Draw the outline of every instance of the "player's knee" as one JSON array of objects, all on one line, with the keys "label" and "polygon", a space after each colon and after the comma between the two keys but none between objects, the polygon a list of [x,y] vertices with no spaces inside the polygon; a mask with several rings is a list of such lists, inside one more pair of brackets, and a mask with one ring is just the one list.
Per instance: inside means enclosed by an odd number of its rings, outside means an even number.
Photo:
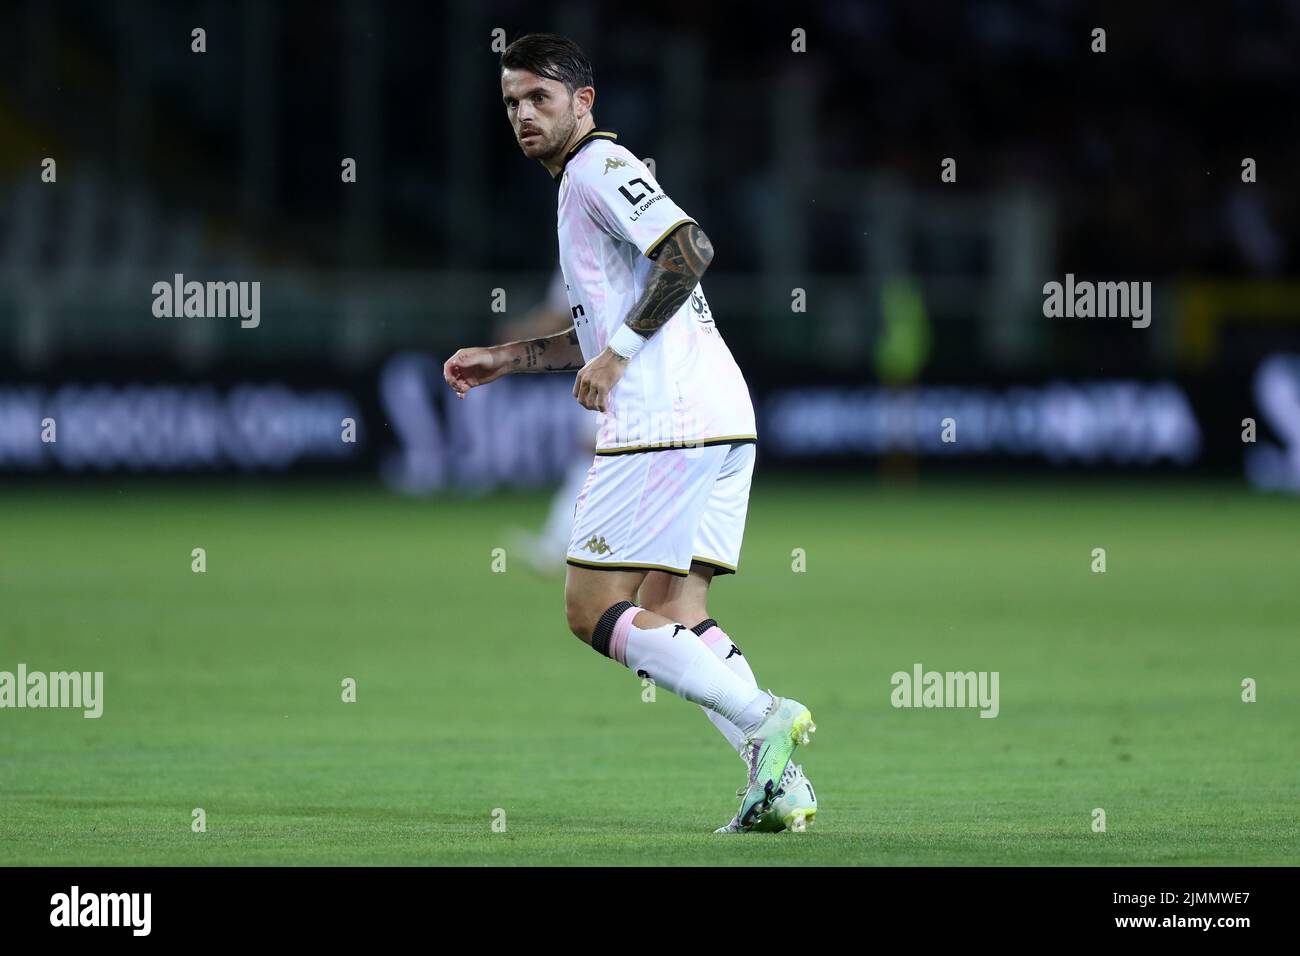
[{"label": "player's knee", "polygon": [[572,594],[566,594],[566,613],[568,626],[571,632],[579,639],[585,643],[590,644],[595,625],[600,615],[600,611],[592,611],[587,602]]},{"label": "player's knee", "polygon": [[652,601],[643,604],[644,609],[675,622],[691,627],[704,620],[708,617],[707,610],[696,602],[688,602],[668,600]]}]

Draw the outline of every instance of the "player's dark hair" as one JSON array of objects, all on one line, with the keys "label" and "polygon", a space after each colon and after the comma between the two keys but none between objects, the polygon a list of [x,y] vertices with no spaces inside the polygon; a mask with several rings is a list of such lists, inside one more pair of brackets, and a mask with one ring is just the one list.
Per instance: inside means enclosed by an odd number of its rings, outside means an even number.
[{"label": "player's dark hair", "polygon": [[578,45],[565,37],[554,34],[536,33],[523,36],[510,43],[501,55],[500,65],[502,69],[523,69],[542,77],[564,83],[571,96],[577,88],[594,85],[590,61]]}]

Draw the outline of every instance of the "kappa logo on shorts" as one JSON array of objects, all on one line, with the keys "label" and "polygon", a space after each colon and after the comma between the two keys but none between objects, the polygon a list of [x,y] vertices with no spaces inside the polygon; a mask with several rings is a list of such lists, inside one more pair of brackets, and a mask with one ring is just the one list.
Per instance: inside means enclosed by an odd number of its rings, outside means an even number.
[{"label": "kappa logo on shorts", "polygon": [[626,167],[629,165],[626,160],[612,157],[607,157],[602,175],[606,174],[613,169],[617,169],[621,167]]},{"label": "kappa logo on shorts", "polygon": [[583,546],[582,544],[582,549],[587,550],[595,554],[600,554],[613,553],[613,549],[608,546],[603,535],[599,536],[593,534]]}]

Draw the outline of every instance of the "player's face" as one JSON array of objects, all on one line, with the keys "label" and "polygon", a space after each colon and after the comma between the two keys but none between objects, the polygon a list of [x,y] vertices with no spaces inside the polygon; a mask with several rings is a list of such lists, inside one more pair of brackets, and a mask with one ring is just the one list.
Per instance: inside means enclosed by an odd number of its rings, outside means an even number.
[{"label": "player's face", "polygon": [[526,157],[544,161],[555,157],[568,141],[577,125],[574,99],[562,82],[540,77],[528,71],[516,69],[504,69],[501,78],[503,101],[517,140]]}]

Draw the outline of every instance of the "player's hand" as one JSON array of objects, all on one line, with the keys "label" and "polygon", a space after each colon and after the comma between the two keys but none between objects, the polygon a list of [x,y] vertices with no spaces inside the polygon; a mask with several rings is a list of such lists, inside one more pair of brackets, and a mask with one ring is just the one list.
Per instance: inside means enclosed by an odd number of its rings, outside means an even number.
[{"label": "player's hand", "polygon": [[444,365],[444,377],[447,383],[457,394],[458,398],[463,399],[468,390],[474,387],[487,384],[507,374],[510,367],[509,362],[496,349],[486,348],[469,348],[457,351]]},{"label": "player's hand", "polygon": [[607,348],[582,368],[577,375],[572,393],[584,408],[604,412],[608,410],[608,400],[611,392],[625,372],[628,360]]}]

